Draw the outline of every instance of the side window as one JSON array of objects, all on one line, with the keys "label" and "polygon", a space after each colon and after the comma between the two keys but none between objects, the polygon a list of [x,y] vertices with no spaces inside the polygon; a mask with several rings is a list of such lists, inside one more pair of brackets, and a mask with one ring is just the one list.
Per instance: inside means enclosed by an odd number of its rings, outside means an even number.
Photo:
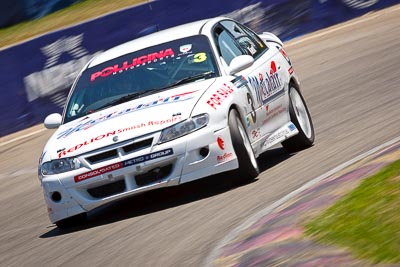
[{"label": "side window", "polygon": [[242,50],[247,54],[252,56],[256,58],[265,51],[267,47],[257,35],[245,27],[233,21],[226,20],[227,21],[220,22],[235,39],[239,44]]},{"label": "side window", "polygon": [[261,52],[261,53],[267,50],[268,50],[268,48],[261,38],[258,35],[248,28],[246,26],[242,25],[244,31],[254,40],[255,40],[256,44],[256,45]]},{"label": "side window", "polygon": [[233,58],[235,58],[235,57],[243,54],[242,50],[239,48],[235,41],[232,37],[226,30],[219,28],[218,28],[215,33],[216,33],[216,38],[215,36],[219,48],[220,54],[227,64],[229,65]]}]

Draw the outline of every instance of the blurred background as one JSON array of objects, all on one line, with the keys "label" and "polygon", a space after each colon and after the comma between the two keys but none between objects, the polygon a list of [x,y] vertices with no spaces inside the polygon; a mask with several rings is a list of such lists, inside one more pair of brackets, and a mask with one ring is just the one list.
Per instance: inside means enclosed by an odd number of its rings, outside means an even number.
[{"label": "blurred background", "polygon": [[42,122],[46,115],[53,112],[61,112],[70,87],[76,75],[89,59],[101,51],[148,33],[192,21],[221,15],[230,17],[244,23],[257,32],[271,31],[285,41],[290,39],[361,15],[371,11],[389,6],[399,2],[399,0],[229,0],[216,1],[212,0],[194,1],[189,4],[183,0],[165,0],[151,1],[129,0],[112,1],[98,0],[22,0],[7,1],[0,2],[0,63],[0,79],[2,86],[0,102],[1,122],[0,137]]}]

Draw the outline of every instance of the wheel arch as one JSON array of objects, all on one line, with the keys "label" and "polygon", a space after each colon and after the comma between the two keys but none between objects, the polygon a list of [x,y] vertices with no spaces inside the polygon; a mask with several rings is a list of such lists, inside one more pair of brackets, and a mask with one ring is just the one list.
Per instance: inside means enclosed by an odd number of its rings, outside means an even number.
[{"label": "wheel arch", "polygon": [[289,87],[291,84],[294,85],[301,93],[301,89],[299,80],[294,76],[292,76],[289,81]]},{"label": "wheel arch", "polygon": [[227,122],[228,124],[228,119],[230,111],[233,109],[237,111],[239,113],[241,121],[242,121],[243,125],[246,125],[246,121],[242,119],[245,118],[246,114],[244,113],[244,109],[241,109],[239,105],[236,103],[231,103],[231,104],[228,110],[226,115],[227,117]]}]

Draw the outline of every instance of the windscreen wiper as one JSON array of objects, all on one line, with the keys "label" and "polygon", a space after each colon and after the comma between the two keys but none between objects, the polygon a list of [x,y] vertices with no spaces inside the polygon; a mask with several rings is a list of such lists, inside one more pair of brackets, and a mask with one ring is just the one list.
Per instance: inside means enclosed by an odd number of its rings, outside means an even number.
[{"label": "windscreen wiper", "polygon": [[148,95],[163,91],[172,87],[183,84],[193,81],[203,78],[207,78],[207,77],[215,74],[214,72],[210,71],[208,72],[202,73],[187,77],[180,80],[174,82],[166,86],[159,88],[152,89],[148,90],[141,95],[143,96]]},{"label": "windscreen wiper", "polygon": [[209,71],[207,72],[206,72],[198,74],[184,78],[173,83],[168,86],[170,87],[178,85],[183,84],[200,79],[204,78],[208,78],[215,74],[213,71]]},{"label": "windscreen wiper", "polygon": [[87,111],[87,114],[92,113],[99,110],[109,107],[129,101],[138,97],[146,93],[147,93],[147,89],[146,91],[141,91],[126,95],[119,98],[113,100],[95,109]]},{"label": "windscreen wiper", "polygon": [[86,111],[87,114],[112,106],[126,102],[136,98],[139,96],[144,96],[152,94],[158,92],[163,91],[169,88],[174,86],[183,84],[200,79],[209,77],[215,74],[214,72],[210,71],[206,72],[187,77],[184,78],[175,82],[164,87],[147,90],[137,92],[130,94],[124,96],[111,101],[95,109]]}]

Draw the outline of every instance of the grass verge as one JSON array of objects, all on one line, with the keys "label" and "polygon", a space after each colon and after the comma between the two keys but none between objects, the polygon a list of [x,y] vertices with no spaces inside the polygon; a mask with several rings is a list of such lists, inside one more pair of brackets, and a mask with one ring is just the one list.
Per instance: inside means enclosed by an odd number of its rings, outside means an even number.
[{"label": "grass verge", "polygon": [[314,238],[319,242],[336,245],[348,248],[359,258],[366,259],[374,263],[387,263],[396,264],[400,263],[400,159],[382,170],[378,173],[364,180],[359,187],[358,187],[312,221],[306,224],[306,234]]},{"label": "grass verge", "polygon": [[68,7],[38,19],[24,22],[6,28],[0,29],[0,48],[20,42],[41,34],[65,27],[114,11],[148,1],[144,0],[120,0],[116,1],[102,0],[83,0]]}]

